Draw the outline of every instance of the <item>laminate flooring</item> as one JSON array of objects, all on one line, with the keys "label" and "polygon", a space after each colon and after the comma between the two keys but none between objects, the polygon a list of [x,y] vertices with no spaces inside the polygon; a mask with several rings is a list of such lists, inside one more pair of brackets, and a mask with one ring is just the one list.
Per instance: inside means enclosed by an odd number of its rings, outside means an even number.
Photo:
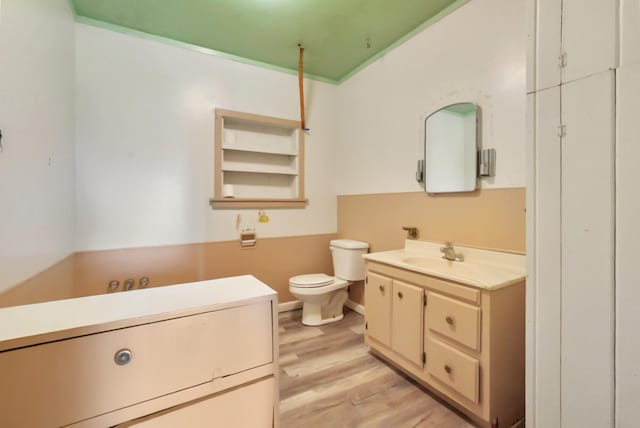
[{"label": "laminate flooring", "polygon": [[280,314],[280,408],[282,428],[367,427],[394,428],[414,427],[427,428],[464,428],[473,427],[463,416],[444,403],[430,395],[417,384],[370,353],[364,341],[364,320],[361,315],[345,308],[345,317],[341,321],[318,327],[303,326],[300,321],[301,311],[293,311]]}]

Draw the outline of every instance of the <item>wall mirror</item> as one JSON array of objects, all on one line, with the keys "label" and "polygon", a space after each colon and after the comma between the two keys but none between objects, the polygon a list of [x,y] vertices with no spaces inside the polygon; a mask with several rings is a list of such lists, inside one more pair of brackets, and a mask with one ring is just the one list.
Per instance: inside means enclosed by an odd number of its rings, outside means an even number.
[{"label": "wall mirror", "polygon": [[478,127],[478,107],[473,103],[457,103],[440,109],[427,117],[425,121],[425,158],[424,171],[425,189],[427,193],[472,192],[477,188]]}]

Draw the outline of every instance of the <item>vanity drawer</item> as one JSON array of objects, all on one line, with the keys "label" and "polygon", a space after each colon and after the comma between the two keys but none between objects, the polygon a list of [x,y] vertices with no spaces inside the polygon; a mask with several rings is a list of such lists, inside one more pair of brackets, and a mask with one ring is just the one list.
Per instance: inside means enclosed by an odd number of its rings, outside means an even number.
[{"label": "vanity drawer", "polygon": [[431,292],[428,295],[428,301],[426,313],[426,323],[429,329],[433,331],[441,334],[473,350],[480,351],[480,345],[481,309],[480,308]]},{"label": "vanity drawer", "polygon": [[[37,427],[66,425],[197,385],[209,382],[216,378],[273,362],[271,303],[264,302],[74,338],[0,353],[0,426],[22,426]],[[125,349],[131,350],[131,360],[122,366],[116,363],[116,352]]]},{"label": "vanity drawer", "polygon": [[468,355],[433,338],[429,338],[427,345],[427,370],[429,374],[444,384],[456,391],[469,400],[475,403],[479,403],[479,361]]}]

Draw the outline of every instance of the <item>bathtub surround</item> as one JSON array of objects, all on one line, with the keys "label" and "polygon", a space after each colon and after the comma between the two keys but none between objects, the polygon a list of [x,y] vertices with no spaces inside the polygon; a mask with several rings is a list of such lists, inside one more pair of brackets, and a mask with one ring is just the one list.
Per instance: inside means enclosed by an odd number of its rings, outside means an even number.
[{"label": "bathtub surround", "polygon": [[264,282],[279,293],[279,302],[291,302],[295,300],[288,290],[290,277],[311,272],[322,272],[333,274],[329,242],[336,237],[335,233],[292,237],[260,239],[255,247],[242,248],[238,240],[184,245],[83,252],[77,253],[37,275],[0,294],[0,308],[5,307],[107,293],[109,281],[116,279],[121,283],[117,291],[122,293],[124,280],[130,278],[136,281],[134,289],[138,289],[138,281],[143,276],[150,278],[150,287],[160,286],[250,274]]},{"label": "bathtub surround", "polygon": [[[207,423],[222,426],[278,426],[279,404],[278,377],[277,293],[253,277],[248,275],[160,288],[140,290],[134,294],[113,294],[9,308],[0,311],[0,325],[11,327],[0,329],[0,427],[84,426],[111,427],[142,417],[152,417],[151,426],[203,426]],[[241,411],[248,401],[252,403],[250,415]],[[195,412],[203,405],[208,412]]]},{"label": "bathtub surround", "polygon": [[74,149],[75,117],[74,95],[75,91],[75,23],[67,0],[1,0],[0,8],[0,127],[3,135],[0,156],[0,292],[63,259],[74,251],[75,195],[74,191],[75,159]]}]

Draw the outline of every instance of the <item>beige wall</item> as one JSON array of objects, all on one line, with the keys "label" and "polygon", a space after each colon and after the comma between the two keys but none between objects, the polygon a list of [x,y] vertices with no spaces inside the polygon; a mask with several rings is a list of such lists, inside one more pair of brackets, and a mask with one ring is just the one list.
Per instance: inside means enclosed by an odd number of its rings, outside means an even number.
[{"label": "beige wall", "polygon": [[251,274],[264,282],[279,293],[279,302],[285,302],[295,300],[288,290],[288,280],[291,276],[316,272],[333,273],[328,241],[335,238],[336,234],[324,234],[293,237],[259,239],[254,248],[242,248],[238,241],[230,241],[171,246],[85,252],[77,253],[37,275],[0,295],[0,307],[63,299],[105,293],[110,280],[119,280],[121,284],[129,277],[138,281],[142,276],[150,277],[151,286],[159,286],[232,276]]},{"label": "beige wall", "polygon": [[[402,230],[403,226],[417,227],[419,231],[419,239],[433,241],[451,241],[455,244],[512,252],[525,253],[525,188],[511,188],[509,189],[489,189],[466,193],[432,195],[421,192],[354,195],[338,196],[338,233],[340,237],[361,240],[369,243],[371,252],[403,248],[406,232]],[[363,289],[361,285],[351,286],[350,299],[362,304]]]}]

